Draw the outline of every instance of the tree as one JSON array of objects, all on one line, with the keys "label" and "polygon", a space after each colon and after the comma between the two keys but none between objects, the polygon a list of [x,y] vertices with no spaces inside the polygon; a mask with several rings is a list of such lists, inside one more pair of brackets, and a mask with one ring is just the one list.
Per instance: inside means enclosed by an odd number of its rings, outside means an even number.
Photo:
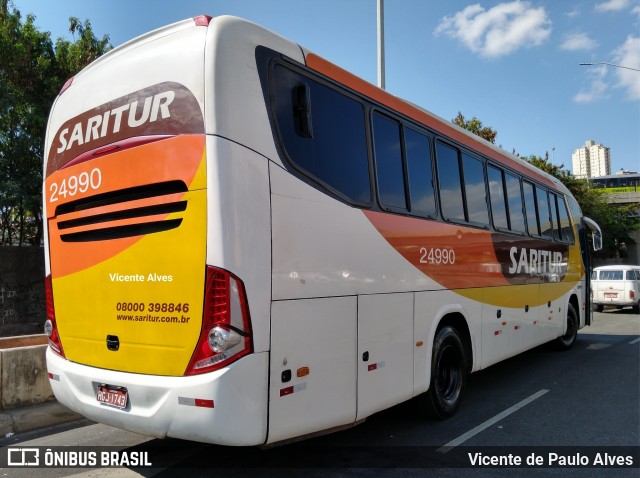
[{"label": "tree", "polygon": [[82,24],[77,17],[69,17],[69,30],[75,38],[77,33],[78,39],[72,43],[66,40],[59,38],[56,42],[56,58],[59,69],[59,75],[64,82],[87,65],[111,49],[108,34],[99,39],[94,36],[90,22],[86,19]]},{"label": "tree", "polygon": [[21,14],[9,0],[0,0],[0,244],[21,245],[29,244],[40,245],[43,235],[41,200],[44,137],[50,107],[65,81],[83,67],[110,49],[107,35],[100,40],[95,38],[88,19],[83,24],[77,18],[70,18],[70,32],[79,36],[73,43],[59,38],[54,49],[49,33],[37,31],[34,15],[28,15],[24,21]]},{"label": "tree", "polygon": [[481,121],[474,116],[471,120],[466,120],[462,113],[458,111],[458,115],[453,119],[451,121],[462,128],[467,130],[477,135],[490,142],[490,143],[494,143],[497,135],[497,131],[489,127],[483,125]]},{"label": "tree", "polygon": [[30,218],[40,218],[40,202],[41,174],[36,170],[41,169],[42,147],[48,109],[44,103],[50,103],[49,89],[43,83],[43,79],[55,76],[54,55],[48,35],[37,31],[34,25],[32,16],[28,16],[26,22],[22,23],[19,11],[8,12],[7,0],[2,0],[0,7],[0,192],[0,210],[2,229],[1,239],[4,244],[24,244],[29,234],[39,241],[41,230],[31,231],[33,224]]}]

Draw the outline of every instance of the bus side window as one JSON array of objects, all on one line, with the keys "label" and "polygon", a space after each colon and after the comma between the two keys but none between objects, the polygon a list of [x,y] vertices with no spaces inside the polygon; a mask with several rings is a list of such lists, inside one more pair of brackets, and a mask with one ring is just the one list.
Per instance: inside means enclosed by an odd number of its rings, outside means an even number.
[{"label": "bus side window", "polygon": [[506,201],[503,177],[503,174],[501,170],[489,165],[487,171],[489,185],[490,201],[494,226],[498,229],[509,229]]},{"label": "bus side window", "polygon": [[404,142],[406,159],[407,173],[409,181],[410,205],[412,212],[433,217],[437,214],[436,208],[429,137],[405,126],[404,129]]},{"label": "bus side window", "polygon": [[436,142],[436,155],[438,174],[440,201],[443,217],[450,220],[465,221],[465,215],[462,192],[460,164],[458,158],[458,150],[440,142]]},{"label": "bus side window", "polygon": [[530,183],[523,181],[523,187],[525,204],[527,223],[529,235],[540,236],[540,229],[537,212],[537,207],[535,199],[534,186]]},{"label": "bus side window", "polygon": [[400,123],[374,112],[373,119],[373,138],[375,162],[377,175],[377,180],[380,202],[383,207],[394,210],[408,210],[405,190],[404,171],[401,144],[401,134]]},{"label": "bus side window", "polygon": [[513,232],[522,233],[526,232],[524,215],[523,210],[523,202],[519,177],[513,175],[505,172],[507,195],[507,199],[509,207],[510,227]]},{"label": "bus side window", "polygon": [[559,223],[558,214],[558,196],[554,193],[549,193],[550,208],[551,216],[551,221],[553,232],[553,236],[555,240],[560,241],[561,239],[561,231]]},{"label": "bus side window", "polygon": [[538,208],[538,212],[542,236],[549,238],[553,238],[553,230],[551,221],[549,203],[547,191],[539,187],[536,187],[536,197]]},{"label": "bus side window", "polygon": [[572,230],[570,218],[566,203],[563,196],[558,196],[558,204],[560,224],[561,236],[561,240],[567,242],[574,242],[573,230]]},{"label": "bus side window", "polygon": [[466,202],[467,218],[468,222],[481,225],[489,225],[489,220],[487,202],[487,196],[484,171],[484,165],[482,161],[463,153],[462,157],[464,184],[464,189]]},{"label": "bus side window", "polygon": [[292,163],[294,167],[324,187],[337,193],[357,205],[368,205],[371,201],[371,191],[365,127],[365,113],[363,105],[355,99],[331,87],[307,77],[280,64],[275,64],[270,84],[277,129],[288,160]]}]

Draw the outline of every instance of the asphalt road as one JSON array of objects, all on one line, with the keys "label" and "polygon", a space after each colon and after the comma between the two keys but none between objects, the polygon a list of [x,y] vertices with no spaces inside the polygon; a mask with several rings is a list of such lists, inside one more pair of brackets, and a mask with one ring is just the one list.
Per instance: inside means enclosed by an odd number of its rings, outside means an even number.
[{"label": "asphalt road", "polygon": [[[164,477],[185,476],[243,477],[324,476],[435,476],[439,477],[514,476],[625,476],[640,477],[640,317],[628,310],[594,313],[594,325],[581,330],[574,348],[568,352],[558,352],[547,346],[542,346],[470,376],[465,398],[458,415],[444,422],[424,417],[420,397],[370,417],[365,423],[348,430],[289,445],[267,449],[251,448],[228,448],[170,439],[157,440],[87,421],[33,432],[0,440],[2,447],[45,447],[74,446],[73,450],[100,451],[104,445],[127,452],[129,457],[147,457],[153,466],[147,467],[88,469],[38,468],[38,478],[70,476],[97,477],[126,476]],[[33,477],[35,469],[13,468],[0,469],[0,476]],[[634,462],[633,468],[612,466],[610,459]],[[594,461],[602,459],[605,466],[594,466]],[[486,466],[471,465],[479,461]],[[527,467],[528,459],[535,466]]]}]

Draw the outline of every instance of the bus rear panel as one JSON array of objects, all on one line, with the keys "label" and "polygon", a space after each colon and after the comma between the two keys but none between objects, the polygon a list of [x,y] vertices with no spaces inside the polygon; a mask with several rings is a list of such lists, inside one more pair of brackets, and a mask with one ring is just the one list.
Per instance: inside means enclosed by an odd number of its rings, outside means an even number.
[{"label": "bus rear panel", "polygon": [[[44,188],[47,236],[47,326],[51,345],[47,353],[50,382],[58,401],[93,420],[157,437],[171,436],[232,445],[260,444],[266,440],[267,357],[262,339],[255,348],[251,314],[262,320],[258,310],[251,310],[244,269],[234,263],[233,224],[251,223],[259,235],[269,234],[268,222],[251,217],[264,211],[249,212],[234,199],[247,191],[227,191],[241,168],[254,200],[269,207],[267,174],[254,172],[266,162],[223,138],[205,133],[205,71],[203,59],[210,33],[206,16],[168,26],[117,48],[73,78],[57,98],[49,122]],[[269,270],[269,254],[265,255],[262,270]],[[256,279],[248,278],[249,288]]]}]

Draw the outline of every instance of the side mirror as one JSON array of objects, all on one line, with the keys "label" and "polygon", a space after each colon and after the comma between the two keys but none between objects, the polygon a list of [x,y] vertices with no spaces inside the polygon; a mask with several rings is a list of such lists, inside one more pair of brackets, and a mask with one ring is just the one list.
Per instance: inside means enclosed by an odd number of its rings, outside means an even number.
[{"label": "side mirror", "polygon": [[603,247],[602,237],[601,233],[594,231],[593,234],[592,238],[593,242],[593,247],[594,251],[600,251]]},{"label": "side mirror", "polygon": [[594,251],[598,251],[603,248],[602,237],[602,233],[600,228],[596,222],[589,218],[585,216],[583,218],[584,222],[588,228],[592,231],[592,235],[593,247]]}]

